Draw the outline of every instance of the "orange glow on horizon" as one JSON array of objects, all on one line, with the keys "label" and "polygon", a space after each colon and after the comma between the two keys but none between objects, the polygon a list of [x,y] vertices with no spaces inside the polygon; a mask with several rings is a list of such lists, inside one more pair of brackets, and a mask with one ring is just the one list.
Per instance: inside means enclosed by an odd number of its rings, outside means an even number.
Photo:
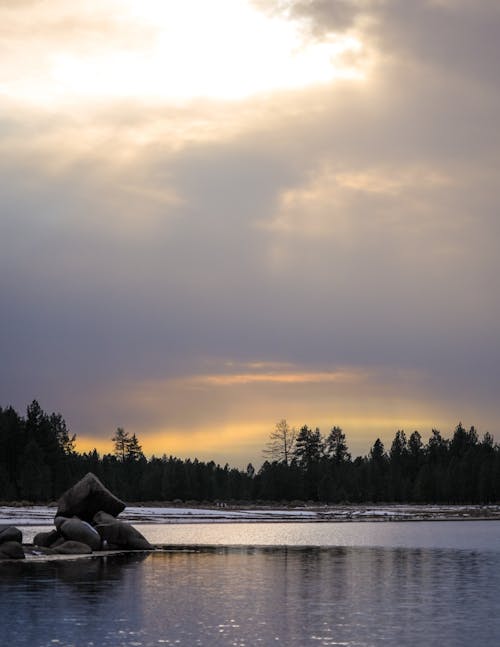
[{"label": "orange glow on horizon", "polygon": [[231,386],[256,383],[267,383],[300,384],[334,382],[344,383],[349,382],[358,381],[366,377],[362,372],[350,371],[334,371],[332,372],[306,372],[284,373],[275,372],[263,373],[218,374],[195,376],[187,380],[188,383],[197,384],[203,384],[217,386]]},{"label": "orange glow on horizon", "polygon": [[346,432],[349,449],[353,457],[366,455],[378,436],[388,450],[397,430],[402,429],[410,433],[416,428],[426,439],[434,426],[447,435],[457,421],[449,420],[445,403],[429,399],[429,385],[425,375],[415,371],[388,370],[375,367],[344,366],[328,371],[272,362],[229,362],[220,360],[217,364],[220,370],[177,377],[114,384],[109,391],[101,389],[99,397],[103,405],[110,400],[114,401],[120,412],[119,424],[110,416],[103,417],[91,434],[77,435],[77,451],[90,451],[95,447],[100,454],[112,452],[111,434],[118,424],[131,434],[135,433],[146,457],[163,455],[217,462],[243,468],[250,462],[259,467],[264,459],[263,450],[277,421],[285,417],[291,427],[298,429],[305,424],[312,428],[319,427],[324,437],[335,424]]},{"label": "orange glow on horizon", "polygon": [[[257,468],[264,462],[265,458],[262,452],[277,421],[249,423],[237,421],[216,427],[210,426],[189,430],[129,431],[136,434],[146,457],[174,456],[182,459],[195,458],[205,462],[213,460],[222,464],[228,462],[230,466],[244,468],[249,461]],[[396,416],[379,418],[356,416],[340,416],[336,419],[327,418],[308,420],[308,415],[304,416],[298,423],[288,420],[290,426],[298,429],[305,424],[313,428],[318,427],[325,438],[334,424],[339,424],[346,434],[348,446],[353,458],[366,455],[377,438],[381,438],[387,452],[397,430],[404,429],[408,434],[415,430],[420,432],[424,441],[430,436],[432,428],[440,428],[445,437],[452,431],[441,420],[415,419],[402,419]],[[76,448],[78,452],[91,452],[95,447],[101,456],[113,452],[112,441],[92,436],[83,436],[76,439]]]}]

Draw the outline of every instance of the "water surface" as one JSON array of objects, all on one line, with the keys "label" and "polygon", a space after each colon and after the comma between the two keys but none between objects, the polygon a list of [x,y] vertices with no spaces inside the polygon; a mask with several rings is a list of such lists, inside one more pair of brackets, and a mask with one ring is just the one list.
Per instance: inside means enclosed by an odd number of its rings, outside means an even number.
[{"label": "water surface", "polygon": [[373,522],[346,522],[271,523],[205,524],[186,525],[182,524],[134,524],[154,544],[184,545],[279,546],[329,546],[333,547],[346,546],[425,548],[445,548],[491,550],[500,550],[500,521],[392,522],[371,521]]},{"label": "water surface", "polygon": [[[155,523],[138,523],[134,524],[152,544],[175,546],[200,545],[233,546],[346,546],[428,548],[447,548],[489,550],[500,550],[500,521],[453,521],[397,522],[368,521],[364,522],[320,522],[234,523],[161,524]],[[30,543],[37,532],[46,531],[48,526],[21,526],[25,543]]]},{"label": "water surface", "polygon": [[[182,544],[189,544],[184,533],[191,529],[191,547],[155,553],[48,563],[0,564],[0,619],[4,644],[71,647],[100,646],[149,647],[155,645],[213,646],[292,645],[407,646],[428,645],[497,645],[500,632],[500,522],[449,523],[434,522],[429,524],[407,523],[342,524],[344,546],[306,545],[321,540],[322,534],[340,539],[339,530],[326,524],[298,524],[284,536],[278,524],[207,525],[204,544],[222,537],[221,532],[236,545],[230,547],[219,545],[201,549],[194,546],[204,529],[197,525],[165,528],[165,544],[175,536]],[[262,547],[235,544],[239,541],[256,539],[250,532],[255,532]],[[386,543],[383,545],[346,545],[363,540]],[[400,546],[405,541],[422,546]]]}]

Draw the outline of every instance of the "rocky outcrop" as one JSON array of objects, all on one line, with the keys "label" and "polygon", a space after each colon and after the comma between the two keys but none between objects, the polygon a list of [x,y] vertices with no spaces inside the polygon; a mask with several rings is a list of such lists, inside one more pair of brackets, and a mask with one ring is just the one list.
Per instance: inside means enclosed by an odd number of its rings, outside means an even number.
[{"label": "rocky outcrop", "polygon": [[[103,550],[137,550],[141,551],[152,550],[153,547],[140,532],[131,525],[116,518],[119,513],[125,508],[125,504],[112,494],[93,473],[89,473],[62,495],[58,502],[58,508],[54,521],[55,529],[35,535],[32,547],[26,546],[29,555],[86,555]],[[12,525],[0,524],[0,559],[21,559],[25,557],[22,541],[22,532]]]},{"label": "rocky outcrop", "polygon": [[52,551],[58,554],[88,554],[94,551],[107,550],[152,550],[153,547],[140,532],[131,525],[116,518],[126,505],[112,494],[93,473],[89,473],[60,497],[54,523],[56,528],[49,532],[38,533],[33,540],[37,547]]},{"label": "rocky outcrop", "polygon": [[125,509],[125,504],[108,490],[97,477],[90,472],[61,496],[58,502],[56,517],[61,517],[70,518],[75,516],[84,521],[91,522],[95,514],[101,510],[115,517]]}]

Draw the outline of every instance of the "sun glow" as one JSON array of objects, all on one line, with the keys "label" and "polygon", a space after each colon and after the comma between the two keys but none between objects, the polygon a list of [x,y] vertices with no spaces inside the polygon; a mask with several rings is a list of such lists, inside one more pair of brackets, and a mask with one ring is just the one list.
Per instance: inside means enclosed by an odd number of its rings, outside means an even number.
[{"label": "sun glow", "polygon": [[[77,99],[127,99],[183,101],[201,97],[217,100],[238,100],[252,95],[330,82],[338,78],[362,79],[364,75],[362,43],[352,35],[332,34],[320,42],[309,37],[300,23],[284,16],[270,16],[258,11],[248,0],[148,0],[108,1],[109,41],[96,44],[84,38],[81,43],[65,43],[52,47],[47,62],[47,77],[33,79],[31,93],[58,101]],[[123,35],[135,30],[136,36],[129,45]],[[30,84],[25,78],[21,94],[30,94]]]}]

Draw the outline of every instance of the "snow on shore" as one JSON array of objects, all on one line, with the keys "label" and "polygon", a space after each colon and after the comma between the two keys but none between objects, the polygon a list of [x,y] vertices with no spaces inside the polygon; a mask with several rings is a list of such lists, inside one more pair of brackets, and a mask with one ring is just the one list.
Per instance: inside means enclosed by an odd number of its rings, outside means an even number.
[{"label": "snow on shore", "polygon": [[[337,506],[316,506],[292,508],[264,506],[234,507],[176,507],[128,506],[119,518],[134,523],[216,523],[293,521],[298,522],[337,521],[404,521],[466,519],[500,519],[500,505],[475,506],[427,505],[341,505]],[[45,506],[0,506],[0,524],[10,524],[20,526],[41,526],[53,524],[56,508]]]}]

